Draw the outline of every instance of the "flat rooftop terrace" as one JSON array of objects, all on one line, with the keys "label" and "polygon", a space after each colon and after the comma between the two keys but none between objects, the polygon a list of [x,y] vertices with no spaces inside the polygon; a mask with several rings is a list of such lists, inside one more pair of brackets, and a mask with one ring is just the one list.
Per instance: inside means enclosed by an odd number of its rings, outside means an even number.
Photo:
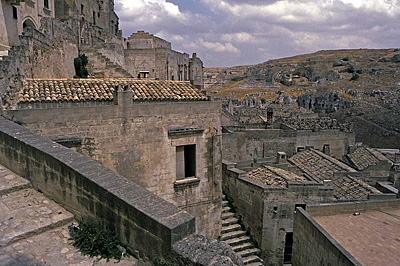
[{"label": "flat rooftop terrace", "polygon": [[384,208],[377,210],[366,211],[364,212],[360,211],[358,215],[354,215],[355,212],[350,210],[346,213],[335,214],[331,214],[320,216],[316,213],[310,213],[314,220],[319,224],[345,249],[364,266],[389,265],[400,265],[400,207],[398,204],[398,208]]}]

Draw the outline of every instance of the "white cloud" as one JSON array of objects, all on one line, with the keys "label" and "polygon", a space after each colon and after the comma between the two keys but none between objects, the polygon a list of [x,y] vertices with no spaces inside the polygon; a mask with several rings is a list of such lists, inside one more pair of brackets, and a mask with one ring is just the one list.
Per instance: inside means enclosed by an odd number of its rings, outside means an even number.
[{"label": "white cloud", "polygon": [[198,41],[200,45],[215,52],[220,53],[227,53],[240,54],[240,50],[233,46],[232,43],[227,42],[229,43],[214,42],[204,41],[201,37]]},{"label": "white cloud", "polygon": [[[120,0],[116,2],[116,11],[120,19],[120,24],[125,37],[138,30],[145,30],[171,42],[173,49],[188,53],[196,52],[207,66],[222,66],[258,63],[274,58],[326,49],[353,48],[367,47],[372,48],[396,47],[400,42],[400,31],[398,24],[400,13],[400,0],[241,0],[185,0],[184,4],[179,8],[183,0]],[[191,3],[201,9],[201,14],[195,8],[191,8]]]},{"label": "white cloud", "polygon": [[253,43],[258,42],[258,38],[254,35],[250,33],[244,32],[236,32],[238,33],[223,34],[221,37],[221,41],[229,42],[248,43]]}]

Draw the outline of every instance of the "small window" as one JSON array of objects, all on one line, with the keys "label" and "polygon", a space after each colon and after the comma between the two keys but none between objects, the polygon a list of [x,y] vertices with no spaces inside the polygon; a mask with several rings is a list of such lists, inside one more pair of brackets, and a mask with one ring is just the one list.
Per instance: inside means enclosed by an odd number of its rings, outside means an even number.
[{"label": "small window", "polygon": [[48,0],[44,0],[44,7],[48,9],[49,9],[49,1]]},{"label": "small window", "polygon": [[17,7],[13,6],[12,5],[13,14],[13,18],[15,19],[19,18],[18,17]]},{"label": "small window", "polygon": [[93,24],[96,25],[96,13],[97,12],[93,11]]},{"label": "small window", "polygon": [[84,5],[82,3],[81,5],[81,9],[80,13],[83,14],[84,9]]},{"label": "small window", "polygon": [[176,179],[179,180],[190,177],[195,177],[196,167],[196,146],[194,145],[187,145],[183,146],[177,146],[176,149]]}]

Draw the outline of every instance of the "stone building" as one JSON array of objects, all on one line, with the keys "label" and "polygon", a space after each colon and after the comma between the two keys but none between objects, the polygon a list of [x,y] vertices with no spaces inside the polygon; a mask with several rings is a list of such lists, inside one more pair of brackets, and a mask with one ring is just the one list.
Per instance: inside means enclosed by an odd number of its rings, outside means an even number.
[{"label": "stone building", "polygon": [[314,204],[322,202],[334,202],[333,189],[323,184],[320,184],[308,178],[280,168],[284,165],[261,166],[252,170],[244,171],[237,167],[242,165],[223,160],[223,189],[230,199],[236,210],[237,214],[241,221],[261,250],[261,255],[266,265],[281,265],[291,262],[291,250],[293,235],[293,215],[296,207],[300,206],[304,207],[309,204]]},{"label": "stone building", "polygon": [[393,164],[390,160],[381,153],[371,148],[365,146],[361,146],[357,148],[352,152],[346,155],[346,157],[351,165],[355,168],[360,171],[365,171],[369,172],[371,176],[376,177],[389,177],[390,170]]},{"label": "stone building", "polygon": [[221,152],[220,103],[211,101],[187,81],[160,81],[149,79],[28,79],[18,96],[18,101],[14,107],[3,111],[3,115],[42,135],[92,158],[164,199],[196,216],[197,233],[216,238],[220,234],[221,222]]},{"label": "stone building", "polygon": [[[108,34],[117,36],[120,35],[119,30],[119,19],[117,15],[114,10],[114,0],[101,1],[99,0],[87,0],[83,1],[71,0],[54,0],[55,10],[55,17],[61,20],[65,20],[71,17],[75,18],[79,18],[83,21],[89,22],[92,26],[98,29],[102,33],[106,32]],[[83,26],[82,24],[80,30],[83,30]]]},{"label": "stone building", "polygon": [[6,55],[8,50],[15,45],[19,45],[19,37],[28,26],[36,29],[40,29],[40,19],[43,17],[53,18],[55,14],[55,9],[54,0],[34,1],[26,1],[16,0],[12,1],[6,0],[2,0],[0,8],[0,49],[1,55]]},{"label": "stone building", "polygon": [[[339,124],[335,119],[325,118],[298,118],[282,119],[273,123],[272,128],[268,128],[268,119],[264,122],[260,117],[260,121],[255,128],[251,125],[224,126],[223,143],[223,155],[224,159],[234,161],[250,160],[255,157],[275,160],[275,156],[277,152],[285,152],[289,157],[297,153],[309,148],[317,149],[333,157],[340,158],[346,154],[350,146],[355,146],[355,134],[348,126]],[[259,125],[264,124],[264,129]]]},{"label": "stone building", "polygon": [[[0,21],[1,34],[0,39],[0,78],[0,95],[3,99],[8,97],[21,87],[25,78],[71,78],[75,75],[73,61],[81,52],[88,56],[88,69],[90,77],[103,78],[114,78],[151,77],[163,80],[191,81],[193,85],[202,90],[203,85],[202,70],[203,66],[202,62],[194,53],[191,59],[187,54],[177,52],[171,49],[171,44],[165,40],[152,36],[153,40],[157,40],[157,46],[144,48],[140,46],[136,49],[125,47],[131,42],[134,35],[141,44],[149,35],[145,38],[140,34],[134,34],[126,41],[118,27],[119,19],[114,10],[114,1],[85,0],[81,1],[68,0],[44,1],[7,1],[3,0],[0,11],[2,15]],[[143,56],[148,56],[146,61],[152,63],[148,66],[142,67]],[[158,46],[159,42],[165,44],[162,48]]]},{"label": "stone building", "polygon": [[137,33],[133,33],[130,37],[124,40],[125,51],[124,52],[125,63],[127,71],[137,78],[153,78],[163,80],[191,81],[195,85],[201,88],[203,83],[202,74],[202,62],[194,53],[191,59],[188,54],[175,51],[171,49],[171,43],[153,35],[139,30]]},{"label": "stone building", "polygon": [[[379,186],[377,180],[373,183],[364,181],[369,179],[370,172],[361,172],[318,150],[309,149],[298,153],[287,160],[285,152],[278,152],[273,162],[262,159],[258,162],[242,161],[236,163],[223,160],[223,190],[230,199],[235,208],[240,219],[245,227],[261,249],[263,258],[267,265],[281,265],[291,262],[293,235],[295,231],[293,225],[294,214],[297,207],[307,208],[310,204],[341,202],[365,202],[373,200],[394,200],[399,192],[389,183],[382,182]],[[393,169],[391,176],[395,176]]]}]

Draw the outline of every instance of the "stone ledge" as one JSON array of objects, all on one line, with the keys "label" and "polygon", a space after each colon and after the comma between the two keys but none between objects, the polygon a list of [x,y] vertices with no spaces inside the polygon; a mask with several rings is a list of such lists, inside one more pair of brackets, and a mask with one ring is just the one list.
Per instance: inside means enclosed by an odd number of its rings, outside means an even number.
[{"label": "stone ledge", "polygon": [[176,189],[180,189],[192,186],[195,186],[199,184],[200,181],[201,180],[195,177],[189,177],[191,178],[186,178],[181,180],[177,180],[174,184],[174,188]]},{"label": "stone ledge", "polygon": [[199,135],[203,133],[204,131],[204,129],[198,128],[179,128],[175,129],[169,129],[168,131],[168,135],[169,137],[174,136],[193,135]]}]

